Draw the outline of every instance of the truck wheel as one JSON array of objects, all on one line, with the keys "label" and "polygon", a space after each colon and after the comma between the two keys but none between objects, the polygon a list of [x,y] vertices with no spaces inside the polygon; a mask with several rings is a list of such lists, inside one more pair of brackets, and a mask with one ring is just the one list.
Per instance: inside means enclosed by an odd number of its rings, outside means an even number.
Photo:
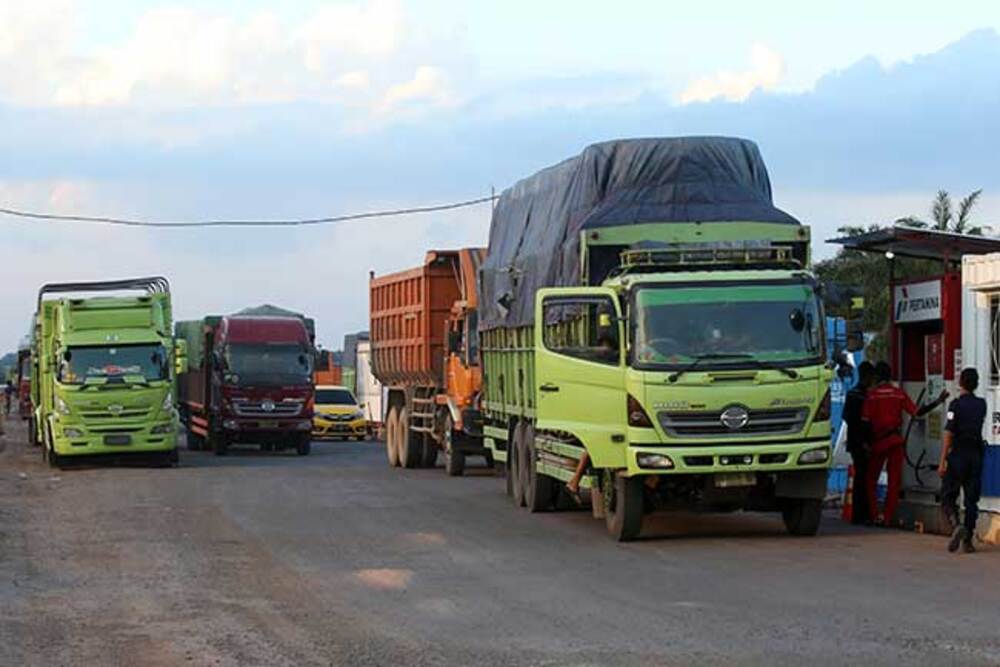
[{"label": "truck wheel", "polygon": [[386,421],[386,450],[388,462],[391,467],[395,467],[399,465],[398,451],[396,441],[398,426],[398,414],[397,410],[394,406],[389,412]]},{"label": "truck wheel", "polygon": [[449,476],[463,476],[465,465],[465,457],[464,452],[457,450],[454,445],[454,422],[449,414],[444,421],[444,445],[445,465],[446,471]]},{"label": "truck wheel", "polygon": [[524,492],[524,486],[521,480],[524,473],[522,461],[521,462],[522,448],[521,444],[522,438],[522,429],[520,423],[515,427],[513,438],[509,445],[509,450],[508,455],[511,463],[510,468],[510,478],[511,494],[513,501],[515,507],[524,507],[525,503]]},{"label": "truck wheel", "polygon": [[301,436],[296,444],[296,451],[298,456],[305,456],[310,454],[311,450],[311,437],[307,435]]},{"label": "truck wheel", "polygon": [[47,428],[47,441],[44,445],[44,451],[47,455],[46,458],[48,463],[51,468],[58,469],[62,468],[62,457],[54,450],[54,441],[51,432],[51,428]]},{"label": "truck wheel", "polygon": [[40,443],[37,436],[36,427],[34,417],[29,417],[28,422],[28,438],[29,442],[32,447],[38,447]]},{"label": "truck wheel", "polygon": [[410,429],[408,409],[404,408],[400,413],[399,426],[399,454],[401,465],[408,469],[418,468],[421,462],[423,454],[423,449],[422,438],[416,436]]},{"label": "truck wheel", "polygon": [[610,471],[605,474],[603,496],[606,524],[609,534],[618,541],[622,542],[634,540],[641,532],[643,513],[643,489],[642,480],[638,478],[629,478]]},{"label": "truck wheel", "polygon": [[794,536],[815,536],[818,530],[822,516],[822,502],[818,499],[787,499],[782,509],[782,516],[787,532]]},{"label": "truck wheel", "polygon": [[437,463],[439,449],[437,443],[432,436],[424,433],[423,442],[421,466],[427,468],[432,468],[436,467]]},{"label": "truck wheel", "polygon": [[525,499],[527,506],[532,513],[551,510],[557,488],[554,479],[542,473],[537,470],[537,456],[534,438],[534,427],[529,425],[524,430],[524,436],[527,467]]}]

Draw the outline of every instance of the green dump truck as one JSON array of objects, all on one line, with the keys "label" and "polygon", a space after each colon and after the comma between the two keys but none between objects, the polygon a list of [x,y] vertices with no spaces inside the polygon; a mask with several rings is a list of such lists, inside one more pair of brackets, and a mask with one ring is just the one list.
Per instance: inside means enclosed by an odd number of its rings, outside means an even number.
[{"label": "green dump truck", "polygon": [[773,206],[768,176],[756,145],[740,138],[694,138],[615,141],[591,146],[580,155],[519,182],[502,194],[493,213],[487,256],[481,272],[480,330],[484,385],[482,400],[487,446],[506,469],[508,491],[515,505],[539,512],[559,504],[563,488],[578,472],[582,497],[619,541],[636,538],[648,513],[664,510],[724,511],[751,510],[780,512],[789,533],[810,536],[818,530],[830,459],[830,372],[825,365],[822,303],[810,270],[809,229]]},{"label": "green dump truck", "polygon": [[[33,341],[32,414],[28,436],[43,449],[44,457],[54,468],[79,459],[140,459],[167,466],[177,462],[177,420],[174,381],[177,364],[184,364],[182,344],[175,347],[172,337],[172,316],[169,284],[165,278],[156,277],[115,281],[50,284],[39,289]],[[117,292],[114,296],[100,293]]]}]

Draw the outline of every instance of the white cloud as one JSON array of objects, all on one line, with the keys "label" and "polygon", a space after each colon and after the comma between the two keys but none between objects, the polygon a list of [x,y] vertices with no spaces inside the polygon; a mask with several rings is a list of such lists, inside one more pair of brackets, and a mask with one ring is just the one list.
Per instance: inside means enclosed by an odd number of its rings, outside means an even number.
[{"label": "white cloud", "polygon": [[345,89],[366,89],[370,84],[370,76],[366,71],[360,70],[356,70],[345,73],[337,77],[333,81],[334,87]]},{"label": "white cloud", "polygon": [[687,86],[680,96],[681,105],[696,102],[705,102],[720,98],[730,101],[743,101],[758,89],[769,90],[774,88],[780,81],[784,73],[784,61],[780,54],[762,44],[754,44],[751,49],[751,62],[749,68],[741,71],[722,70],[712,75],[696,79]]},{"label": "white cloud", "polygon": [[418,68],[411,79],[405,82],[389,87],[385,94],[379,107],[379,111],[386,112],[402,107],[426,106],[435,107],[447,106],[455,103],[455,97],[451,90],[447,77],[442,70],[436,67],[424,65]]},{"label": "white cloud", "polygon": [[123,38],[88,50],[85,46],[74,0],[6,0],[0,4],[0,102],[23,106],[40,106],[168,109],[209,105],[233,105],[301,101],[339,102],[361,111],[392,107],[383,100],[435,99],[433,87],[444,75],[438,70],[418,71],[418,79],[407,88],[390,85],[411,70],[419,46],[410,42],[410,27],[398,0],[364,0],[323,5],[305,17],[292,21],[273,12],[260,11],[241,17],[202,9],[198,4],[154,8],[142,13]]}]

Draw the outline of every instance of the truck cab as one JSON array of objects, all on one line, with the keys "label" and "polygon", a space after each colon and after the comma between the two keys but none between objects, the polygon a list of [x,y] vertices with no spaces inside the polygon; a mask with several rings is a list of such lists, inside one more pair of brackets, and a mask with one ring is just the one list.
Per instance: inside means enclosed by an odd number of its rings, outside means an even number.
[{"label": "truck cab", "polygon": [[313,350],[307,329],[300,319],[287,317],[226,316],[192,323],[179,323],[178,333],[188,339],[190,348],[197,350],[191,357],[191,364],[181,383],[183,413],[188,430],[188,446],[193,449],[210,448],[218,455],[225,455],[233,444],[255,444],[266,450],[293,448],[301,455],[309,454],[314,405]]},{"label": "truck cab", "polygon": [[[170,337],[171,317],[169,285],[163,277],[101,283],[73,283],[44,286],[39,293],[33,356],[37,365],[31,385],[33,417],[31,423],[32,439],[43,446],[44,455],[55,468],[79,457],[94,456],[122,457],[135,455],[168,464],[176,462],[177,415],[174,398],[175,360],[178,354]],[[109,296],[44,298],[51,293],[143,290],[144,296]]]},{"label": "truck cab", "polygon": [[[597,287],[539,289],[536,300],[535,361],[538,433],[560,434],[583,445],[598,477],[591,482],[612,498],[606,511],[632,511],[629,502],[640,505],[634,516],[617,517],[626,535],[639,528],[644,504],[656,509],[692,508],[710,511],[749,509],[782,511],[791,533],[812,534],[818,525],[830,459],[830,371],[826,365],[822,302],[813,276],[802,270],[786,249],[755,246],[753,250],[703,249],[697,254],[680,250],[624,251],[620,270]],[[558,478],[566,472],[549,469]]]}]

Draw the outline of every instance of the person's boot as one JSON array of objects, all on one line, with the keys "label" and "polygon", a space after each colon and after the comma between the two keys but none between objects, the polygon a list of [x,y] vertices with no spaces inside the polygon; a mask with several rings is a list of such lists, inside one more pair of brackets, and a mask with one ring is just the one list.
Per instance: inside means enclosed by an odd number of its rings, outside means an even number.
[{"label": "person's boot", "polygon": [[963,541],[962,545],[964,553],[971,554],[976,552],[976,548],[973,543],[973,539],[970,535],[968,538]]},{"label": "person's boot", "polygon": [[955,553],[963,542],[967,542],[965,528],[959,524],[953,528],[947,547],[950,553]]}]

